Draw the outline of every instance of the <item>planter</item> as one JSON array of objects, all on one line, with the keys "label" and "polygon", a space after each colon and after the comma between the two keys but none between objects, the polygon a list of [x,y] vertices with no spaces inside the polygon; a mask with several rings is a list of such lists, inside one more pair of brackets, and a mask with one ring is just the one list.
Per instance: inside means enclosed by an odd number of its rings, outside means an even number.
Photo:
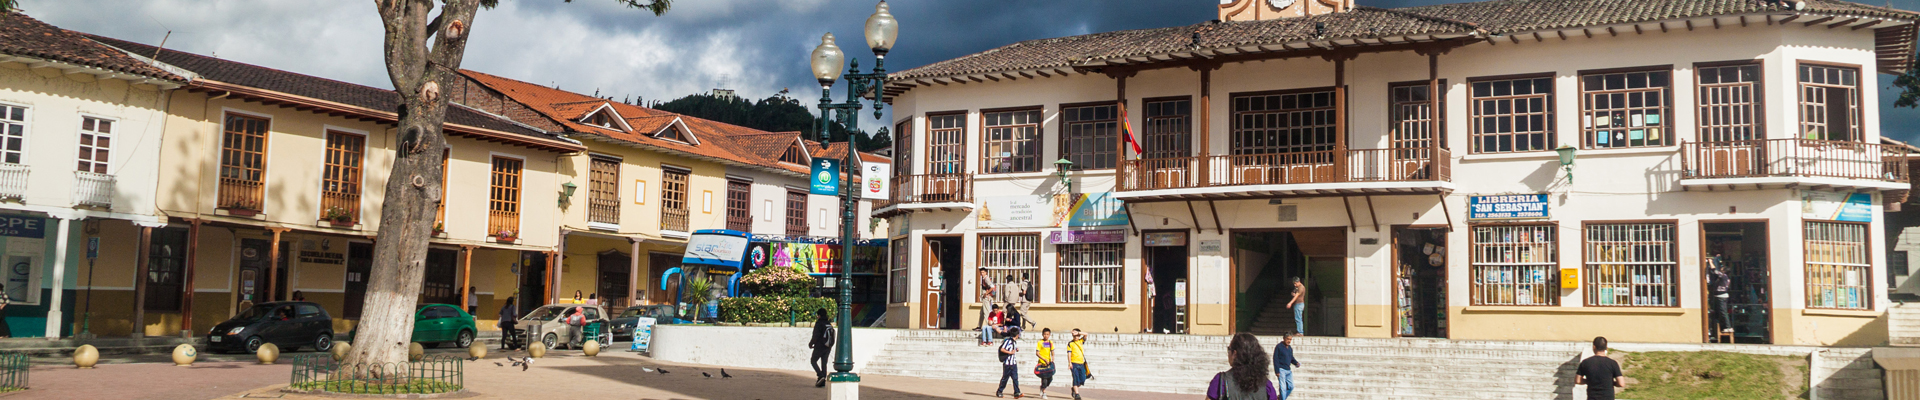
[{"label": "planter", "polygon": [[328,220],[327,223],[332,226],[338,228],[351,228],[357,225],[357,223],[353,221],[340,221]]},{"label": "planter", "polygon": [[495,237],[494,240],[497,243],[503,243],[510,244],[514,243],[517,239],[516,237]]},{"label": "planter", "polygon": [[197,349],[189,344],[180,344],[172,351],[172,360],[176,366],[191,366],[197,360]]},{"label": "planter", "polygon": [[227,209],[224,209],[229,215],[243,217],[253,217],[259,215],[261,210],[238,209],[231,208]]},{"label": "planter", "polygon": [[73,352],[73,362],[76,367],[80,369],[93,369],[99,360],[100,355],[96,347],[89,344],[80,346]]}]

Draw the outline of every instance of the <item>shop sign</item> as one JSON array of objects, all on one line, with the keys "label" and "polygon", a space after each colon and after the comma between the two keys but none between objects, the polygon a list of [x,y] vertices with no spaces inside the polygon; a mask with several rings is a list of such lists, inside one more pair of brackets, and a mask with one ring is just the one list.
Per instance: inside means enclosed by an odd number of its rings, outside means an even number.
[{"label": "shop sign", "polygon": [[810,193],[816,195],[835,196],[839,194],[840,161],[827,158],[815,158],[810,177],[811,188]]},{"label": "shop sign", "polygon": [[861,194],[863,199],[880,200],[889,200],[890,196],[890,165],[886,163],[865,162],[862,176]]},{"label": "shop sign", "polygon": [[1199,251],[1203,254],[1219,254],[1222,249],[1222,241],[1217,239],[1215,240],[1203,240],[1199,241]]},{"label": "shop sign", "polygon": [[1151,247],[1175,247],[1187,245],[1187,231],[1175,231],[1173,232],[1153,232],[1144,234],[1144,246]]},{"label": "shop sign", "polygon": [[1125,225],[1129,223],[1128,217],[1124,212],[1124,203],[1113,196],[1111,192],[1097,192],[1074,195],[1072,204],[1067,214],[1067,220],[1064,226],[1078,227],[1097,226],[1114,226]]},{"label": "shop sign", "polygon": [[1061,231],[1050,232],[1049,243],[1054,244],[1081,244],[1104,243],[1126,243],[1126,231],[1121,229],[1114,229],[1110,230]]},{"label": "shop sign", "polygon": [[1865,193],[1851,193],[1824,191],[1802,190],[1801,194],[1803,217],[1809,219],[1854,222],[1873,222],[1872,201],[1872,195]]},{"label": "shop sign", "polygon": [[1550,214],[1547,193],[1535,194],[1474,196],[1469,196],[1469,220],[1530,219],[1540,219],[1549,218]]},{"label": "shop sign", "polygon": [[978,216],[979,226],[989,228],[1032,228],[1055,227],[1056,203],[1053,195],[1024,195],[1020,196],[989,196],[981,197],[980,202],[982,206]]},{"label": "shop sign", "polygon": [[333,264],[344,264],[344,253],[338,253],[319,251],[303,250],[299,252],[299,261],[302,263]]},{"label": "shop sign", "polygon": [[18,215],[0,215],[0,236],[40,239],[45,237],[46,219],[41,217]]}]

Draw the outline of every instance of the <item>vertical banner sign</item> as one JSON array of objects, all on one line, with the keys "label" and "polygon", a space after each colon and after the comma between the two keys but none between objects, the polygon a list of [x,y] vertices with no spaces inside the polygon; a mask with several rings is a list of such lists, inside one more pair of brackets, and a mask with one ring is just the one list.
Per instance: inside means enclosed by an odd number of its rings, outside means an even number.
[{"label": "vertical banner sign", "polygon": [[833,196],[838,195],[840,180],[839,174],[841,161],[829,158],[815,158],[811,171],[811,194]]},{"label": "vertical banner sign", "polygon": [[888,200],[890,192],[888,177],[890,176],[890,165],[885,163],[866,162],[864,166],[862,176],[861,195],[862,199],[883,200]]},{"label": "vertical banner sign", "polygon": [[1523,194],[1515,195],[1469,196],[1469,220],[1530,219],[1542,219],[1550,217],[1548,198],[1548,194]]}]

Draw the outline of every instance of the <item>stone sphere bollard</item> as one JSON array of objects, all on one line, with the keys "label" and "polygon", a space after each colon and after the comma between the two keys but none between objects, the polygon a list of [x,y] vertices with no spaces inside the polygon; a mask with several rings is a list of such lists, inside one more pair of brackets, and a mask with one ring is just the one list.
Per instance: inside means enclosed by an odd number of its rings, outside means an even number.
[{"label": "stone sphere bollard", "polygon": [[352,344],[342,341],[336,341],[333,345],[330,354],[333,360],[337,362],[343,360],[351,352]]},{"label": "stone sphere bollard", "polygon": [[542,342],[533,342],[527,347],[528,355],[529,357],[538,358],[543,358],[547,350]]},{"label": "stone sphere bollard", "polygon": [[420,343],[414,342],[410,342],[408,348],[408,360],[414,362],[420,361],[424,356],[424,348]]},{"label": "stone sphere bollard", "polygon": [[196,348],[189,344],[180,344],[172,351],[172,360],[176,366],[191,366],[197,359],[198,353]]},{"label": "stone sphere bollard", "polygon": [[478,341],[474,341],[469,347],[468,350],[470,357],[474,359],[484,358],[488,352],[486,345]]},{"label": "stone sphere bollard", "polygon": [[98,362],[100,354],[96,347],[89,344],[80,346],[73,352],[73,362],[76,367],[80,369],[93,369]]},{"label": "stone sphere bollard", "polygon": [[587,340],[583,346],[584,354],[589,357],[593,357],[600,353],[601,350],[601,346],[597,340]]},{"label": "stone sphere bollard", "polygon": [[267,343],[260,346],[256,352],[256,356],[260,364],[265,365],[274,364],[280,354],[280,350],[274,343]]}]

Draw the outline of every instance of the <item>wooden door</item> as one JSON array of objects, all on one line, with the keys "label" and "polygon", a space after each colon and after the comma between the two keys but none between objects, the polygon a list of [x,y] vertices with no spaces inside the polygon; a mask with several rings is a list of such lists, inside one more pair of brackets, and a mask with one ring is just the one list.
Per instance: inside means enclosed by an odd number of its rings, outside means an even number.
[{"label": "wooden door", "polygon": [[921,328],[928,329],[941,329],[941,323],[944,319],[942,303],[946,299],[943,293],[944,284],[950,284],[950,282],[941,282],[942,276],[940,255],[942,243],[929,238],[923,240],[922,297],[922,319]]},{"label": "wooden door", "polygon": [[349,244],[348,257],[346,261],[347,276],[344,291],[343,318],[356,320],[360,317],[363,310],[365,294],[372,263],[373,253],[373,243],[366,243],[355,242]]}]

